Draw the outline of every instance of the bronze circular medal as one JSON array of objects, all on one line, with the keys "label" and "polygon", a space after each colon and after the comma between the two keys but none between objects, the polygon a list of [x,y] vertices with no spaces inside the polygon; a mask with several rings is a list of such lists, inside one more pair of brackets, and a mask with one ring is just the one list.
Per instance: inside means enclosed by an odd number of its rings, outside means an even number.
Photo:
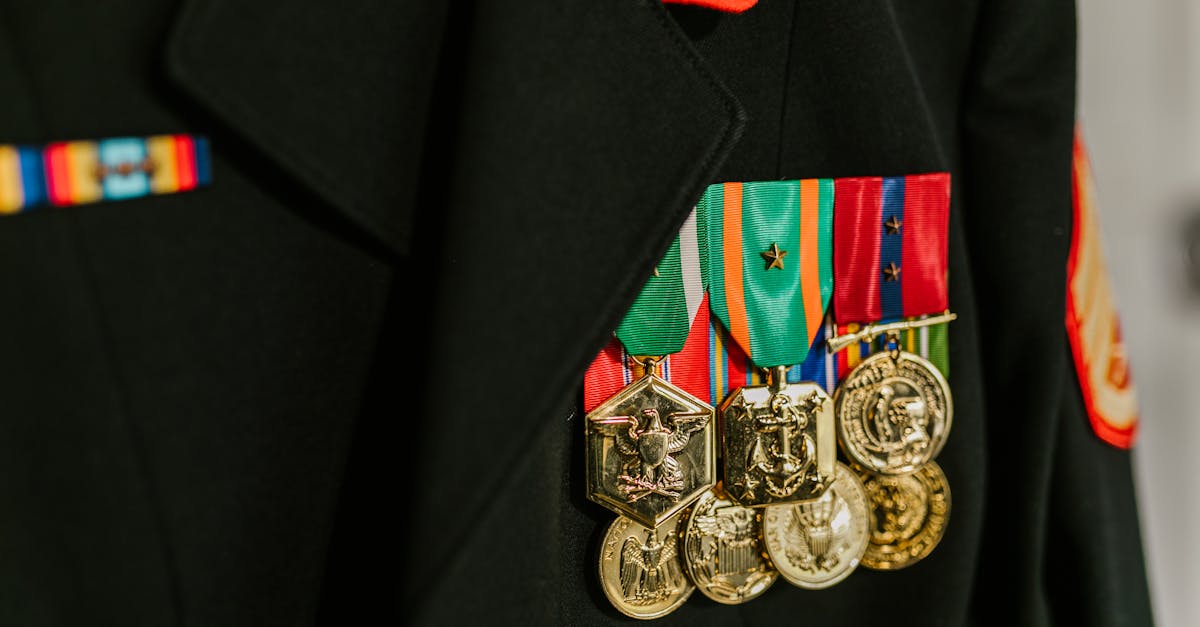
[{"label": "bronze circular medal", "polygon": [[845,579],[858,565],[868,542],[868,523],[867,496],[862,484],[853,471],[839,463],[836,468],[834,481],[821,497],[808,501],[768,506],[764,509],[763,536],[768,555],[779,572],[787,581],[801,588],[820,589],[829,587]]},{"label": "bronze circular medal", "polygon": [[623,614],[638,619],[655,619],[670,613],[682,605],[695,589],[684,573],[679,548],[679,528],[683,513],[670,518],[655,528],[645,527],[623,516],[617,518],[608,529],[601,548],[599,571],[601,585],[610,602]]},{"label": "bronze circular medal", "polygon": [[702,594],[715,601],[726,604],[740,604],[758,597],[774,583],[778,574],[764,554],[760,538],[761,522],[761,510],[738,506],[716,487],[703,495],[691,508],[684,534],[684,561],[691,579]]},{"label": "bronze circular medal", "polygon": [[937,545],[943,536],[950,513],[950,492],[947,479],[937,463],[930,462],[912,474],[897,476],[873,475],[864,472],[860,475],[867,492],[870,511],[870,543],[862,560],[864,566],[878,570],[897,570],[913,564],[927,556]]},{"label": "bronze circular medal", "polygon": [[935,457],[945,443],[951,426],[953,410],[950,389],[944,377],[930,362],[912,353],[883,351],[868,357],[851,372],[836,390],[834,400],[838,437],[844,451],[851,460],[870,472],[889,475],[899,475],[913,472]]}]

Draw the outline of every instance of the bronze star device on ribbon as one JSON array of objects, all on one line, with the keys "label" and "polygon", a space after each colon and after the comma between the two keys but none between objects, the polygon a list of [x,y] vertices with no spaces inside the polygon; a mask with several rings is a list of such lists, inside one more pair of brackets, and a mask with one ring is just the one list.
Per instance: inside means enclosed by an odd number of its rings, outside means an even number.
[{"label": "bronze star device on ribbon", "polygon": [[832,401],[816,382],[787,382],[787,367],[804,362],[813,338],[820,330],[833,285],[832,270],[833,180],[810,180],[712,185],[700,203],[708,207],[709,223],[711,302],[713,311],[755,365],[769,370],[768,385],[749,385],[736,390],[722,404],[724,473],[726,494],[740,505],[754,507],[818,497],[833,478],[836,450]]}]

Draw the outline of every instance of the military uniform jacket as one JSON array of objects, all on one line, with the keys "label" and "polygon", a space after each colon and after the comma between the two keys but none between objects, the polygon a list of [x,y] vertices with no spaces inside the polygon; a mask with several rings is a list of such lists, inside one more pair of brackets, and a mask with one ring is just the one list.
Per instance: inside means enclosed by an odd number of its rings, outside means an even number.
[{"label": "military uniform jacket", "polygon": [[1074,6],[1067,0],[764,1],[740,16],[637,0],[497,2],[121,1],[1,0],[0,5],[0,142],[27,143],[161,133],[205,133],[213,148],[213,185],[199,191],[0,217],[0,625],[601,625],[628,622],[605,601],[594,575],[597,543],[611,515],[584,499],[579,392],[583,370],[606,341],[706,185],[714,182],[949,171],[953,177],[950,241],[951,364],[957,426],[939,460],[954,488],[954,513],[943,543],[925,561],[898,573],[857,572],[834,589],[812,593],[780,584],[752,604],[728,608],[694,597],[662,625],[1145,625],[1151,623],[1127,453],[1103,444],[1087,427],[1063,329],[1075,81]]}]

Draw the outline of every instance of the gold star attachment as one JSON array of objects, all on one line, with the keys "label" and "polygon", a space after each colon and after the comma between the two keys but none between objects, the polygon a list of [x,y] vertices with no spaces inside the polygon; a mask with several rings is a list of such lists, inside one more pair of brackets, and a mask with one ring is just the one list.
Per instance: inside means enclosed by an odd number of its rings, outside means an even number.
[{"label": "gold star attachment", "polygon": [[657,266],[653,269],[653,276],[656,277],[660,277],[661,275],[659,270]]},{"label": "gold star attachment", "polygon": [[900,233],[902,222],[894,213],[884,224],[888,235],[894,235]]},{"label": "gold star attachment", "polygon": [[893,262],[889,262],[888,266],[883,269],[883,273],[885,282],[894,282],[899,280],[901,272],[901,268]]},{"label": "gold star attachment", "polygon": [[771,269],[777,268],[783,271],[784,267],[784,258],[788,253],[784,250],[780,250],[777,243],[772,243],[770,250],[759,253],[767,263],[765,270],[769,271]]}]

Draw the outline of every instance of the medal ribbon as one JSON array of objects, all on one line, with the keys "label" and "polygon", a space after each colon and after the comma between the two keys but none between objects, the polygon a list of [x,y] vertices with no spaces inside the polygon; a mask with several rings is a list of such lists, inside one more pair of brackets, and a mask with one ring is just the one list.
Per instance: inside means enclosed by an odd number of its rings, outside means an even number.
[{"label": "medal ribbon", "polygon": [[704,209],[697,207],[685,221],[678,235],[659,264],[616,331],[616,336],[631,354],[661,356],[675,353],[681,350],[703,301],[707,283],[704,269],[706,265],[705,254]]},{"label": "medal ribbon", "polygon": [[[709,309],[703,301],[681,350],[662,359],[656,367],[656,374],[706,403],[713,404],[710,386],[710,318]],[[637,365],[630,352],[615,336],[593,361],[584,375],[584,411],[589,412],[641,376],[643,367]]]},{"label": "medal ribbon", "polygon": [[814,338],[818,335],[833,288],[833,233],[834,183],[833,179],[809,179],[805,180],[718,184],[710,186],[699,204],[707,208],[708,222],[710,302],[713,313],[724,323],[734,341],[758,367],[803,364]]},{"label": "medal ribbon", "polygon": [[950,177],[947,172],[896,177],[865,177],[836,179],[836,220],[834,232],[834,271],[837,277],[833,309],[838,324],[888,321],[943,312],[947,309],[947,268]]}]

